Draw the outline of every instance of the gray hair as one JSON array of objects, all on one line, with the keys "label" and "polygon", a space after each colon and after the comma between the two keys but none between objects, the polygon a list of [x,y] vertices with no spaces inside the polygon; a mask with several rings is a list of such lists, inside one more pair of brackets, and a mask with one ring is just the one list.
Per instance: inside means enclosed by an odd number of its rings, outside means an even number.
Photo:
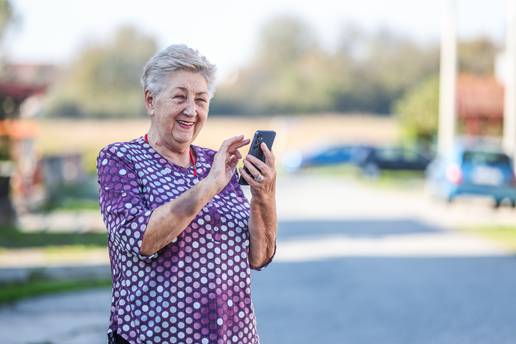
[{"label": "gray hair", "polygon": [[214,96],[215,88],[214,84],[215,78],[216,66],[212,64],[203,56],[197,51],[183,44],[171,45],[152,56],[145,65],[140,80],[142,86],[144,90],[148,90],[151,94],[156,95],[160,93],[164,88],[166,79],[172,72],[181,71],[188,71],[200,73],[205,79],[207,83],[210,98]]}]

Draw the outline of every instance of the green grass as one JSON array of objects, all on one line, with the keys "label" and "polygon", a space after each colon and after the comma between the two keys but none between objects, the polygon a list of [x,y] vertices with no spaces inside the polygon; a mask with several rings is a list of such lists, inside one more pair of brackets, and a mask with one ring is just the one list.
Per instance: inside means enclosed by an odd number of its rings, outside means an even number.
[{"label": "green grass", "polygon": [[[88,259],[89,255],[100,250],[105,250],[107,246],[107,233],[59,233],[37,232],[28,233],[20,231],[13,227],[0,226],[0,254],[8,252],[14,252],[18,249],[43,249],[44,259],[48,261],[56,261],[80,259]],[[27,298],[47,294],[81,290],[99,287],[109,287],[112,282],[108,279],[96,279],[50,280],[36,273],[26,282],[8,283],[0,284],[0,304],[18,301]]]},{"label": "green grass", "polygon": [[406,188],[423,187],[424,181],[424,175],[422,172],[408,171],[382,171],[377,177],[373,178],[368,177],[360,175],[358,176],[358,180],[362,183],[372,186],[377,187],[400,189]]},{"label": "green grass", "polygon": [[69,198],[66,198],[53,208],[50,210],[55,211],[73,211],[94,210],[100,212],[98,200]]},{"label": "green grass", "polygon": [[28,233],[19,231],[15,228],[2,226],[4,227],[0,227],[0,248],[25,248],[36,247],[59,246],[82,246],[107,247],[107,233],[60,233],[34,232]]},{"label": "green grass", "polygon": [[355,166],[341,164],[343,165],[338,165],[308,168],[303,170],[302,173],[324,176],[339,176],[345,178],[352,178],[362,184],[373,187],[392,188],[396,189],[407,188],[422,187],[424,182],[424,173],[416,171],[381,171],[378,176],[371,178],[363,175],[360,169]]},{"label": "green grass", "polygon": [[493,241],[497,243],[501,246],[510,251],[516,253],[516,226],[478,226],[476,227],[464,228],[460,229],[465,232],[479,236]]},{"label": "green grass", "polygon": [[75,291],[94,288],[111,286],[111,279],[101,279],[85,280],[87,279],[54,281],[50,280],[43,280],[36,278],[26,283],[18,283],[0,284],[0,304],[10,303],[31,297],[55,293]]},{"label": "green grass", "polygon": [[359,175],[358,171],[355,167],[345,164],[339,165],[324,166],[316,167],[312,167],[304,168],[301,173],[320,175],[336,176],[349,177],[354,177]]}]

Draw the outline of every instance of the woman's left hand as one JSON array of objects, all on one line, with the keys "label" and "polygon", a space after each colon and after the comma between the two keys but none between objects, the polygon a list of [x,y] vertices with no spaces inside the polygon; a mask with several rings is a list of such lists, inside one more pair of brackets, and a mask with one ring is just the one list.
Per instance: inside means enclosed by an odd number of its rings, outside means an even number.
[{"label": "woman's left hand", "polygon": [[260,146],[265,157],[265,163],[252,155],[248,155],[244,160],[244,165],[249,172],[248,172],[243,168],[240,169],[240,173],[250,186],[251,188],[251,193],[253,197],[266,197],[270,196],[274,197],[276,180],[275,157],[273,153],[268,148],[266,144],[262,142]]}]

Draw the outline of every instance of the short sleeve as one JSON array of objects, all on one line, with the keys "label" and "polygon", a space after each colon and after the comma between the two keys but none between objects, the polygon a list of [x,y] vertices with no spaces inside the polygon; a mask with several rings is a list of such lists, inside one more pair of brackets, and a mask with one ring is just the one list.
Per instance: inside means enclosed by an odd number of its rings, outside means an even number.
[{"label": "short sleeve", "polygon": [[145,256],[141,255],[140,251],[144,234],[148,224],[152,211],[146,207],[141,193],[136,174],[133,167],[123,159],[123,155],[114,148],[104,148],[99,154],[97,161],[97,166],[99,190],[99,200],[101,213],[109,234],[109,246],[115,245],[118,248],[124,250],[130,255],[134,255],[142,259],[151,259],[156,257],[157,253],[150,256]]}]

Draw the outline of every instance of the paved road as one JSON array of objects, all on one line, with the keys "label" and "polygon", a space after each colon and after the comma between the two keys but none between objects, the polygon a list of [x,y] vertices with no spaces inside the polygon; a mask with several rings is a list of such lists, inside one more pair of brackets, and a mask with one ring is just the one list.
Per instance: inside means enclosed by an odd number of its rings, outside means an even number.
[{"label": "paved road", "polygon": [[[262,343],[277,344],[349,343],[436,344],[463,344],[516,343],[516,337],[516,280],[515,275],[516,259],[511,257],[481,258],[349,258],[315,262],[273,264],[267,271],[254,275],[254,297]],[[41,298],[0,310],[0,331],[3,343],[103,343],[109,297],[109,289]]]},{"label": "paved road", "polygon": [[19,343],[28,344],[86,344],[107,343],[105,334],[110,300],[110,290],[104,289],[99,289],[82,292],[68,293],[36,298],[5,307],[0,307],[0,343],[11,344]]},{"label": "paved road", "polygon": [[[259,330],[264,344],[345,343],[439,344],[516,343],[516,258],[487,242],[450,231],[448,225],[494,222],[499,223],[515,223],[515,212],[505,209],[496,212],[479,204],[464,203],[450,208],[433,205],[415,192],[400,193],[389,190],[371,190],[337,179],[312,180],[301,177],[281,183],[278,192],[278,206],[281,220],[277,260],[266,271],[253,274],[253,287]],[[100,290],[51,296],[25,301],[13,306],[0,308],[0,343],[105,343],[104,330],[108,320],[109,290]]]},{"label": "paved road", "polygon": [[269,272],[254,276],[254,295],[259,327],[263,343],[278,344],[340,343],[367,344],[379,343],[386,344],[462,344],[516,343],[516,311],[515,278],[516,258],[477,258],[349,258],[315,262],[276,264],[270,267]]},{"label": "paved road", "polygon": [[[266,270],[253,275],[254,297],[262,343],[277,344],[350,343],[435,344],[516,343],[516,273],[516,258],[499,254],[492,256],[486,254],[455,256],[375,256],[312,257],[293,261],[281,258]],[[26,301],[0,310],[0,332],[3,343],[103,343],[108,314],[109,290],[100,290],[46,297]],[[437,235],[444,230],[411,221],[392,223],[388,221],[355,223],[332,222],[306,223],[293,221],[281,223],[280,246],[309,238],[312,243],[323,242],[327,236],[361,240],[365,238],[377,242],[400,235]],[[320,234],[312,233],[311,227],[320,228]]]}]

